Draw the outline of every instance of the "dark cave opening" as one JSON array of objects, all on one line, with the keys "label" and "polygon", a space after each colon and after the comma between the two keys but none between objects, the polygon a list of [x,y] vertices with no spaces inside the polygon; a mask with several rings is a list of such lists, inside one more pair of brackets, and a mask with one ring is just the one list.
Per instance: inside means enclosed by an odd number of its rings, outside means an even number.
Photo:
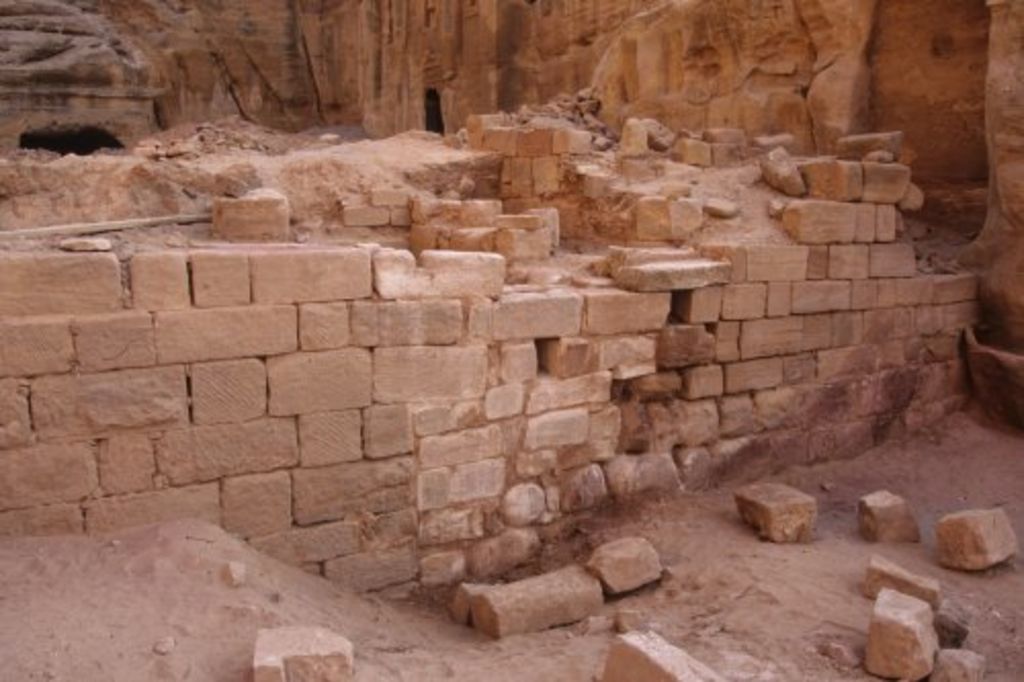
[{"label": "dark cave opening", "polygon": [[427,131],[438,133],[443,135],[445,131],[440,95],[436,89],[431,88],[426,91],[424,99],[425,115],[425,127]]},{"label": "dark cave opening", "polygon": [[27,131],[21,134],[18,145],[22,149],[46,150],[62,154],[89,155],[103,149],[123,149],[124,145],[113,135],[104,129],[92,126],[37,130]]}]

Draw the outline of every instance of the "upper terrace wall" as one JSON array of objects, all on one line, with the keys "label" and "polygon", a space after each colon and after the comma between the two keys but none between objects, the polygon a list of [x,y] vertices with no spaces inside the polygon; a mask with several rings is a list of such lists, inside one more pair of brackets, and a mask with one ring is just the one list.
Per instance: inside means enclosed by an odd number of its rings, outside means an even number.
[{"label": "upper terrace wall", "polygon": [[[963,403],[965,388],[958,350],[959,330],[975,317],[973,277],[916,275],[912,261],[890,259],[872,246],[744,246],[731,251],[726,283],[673,291],[633,294],[598,280],[553,287],[504,287],[505,261],[497,254],[426,252],[417,264],[409,252],[363,248],[267,247],[140,253],[122,264],[113,254],[8,254],[0,260],[0,534],[96,532],[187,515],[215,521],[273,555],[360,588],[374,588],[418,578],[435,583],[501,572],[536,549],[539,534],[608,499],[683,482],[692,489],[733,477],[750,478],[784,466],[855,454],[876,442],[932,422]],[[862,248],[869,268],[856,266]]]}]

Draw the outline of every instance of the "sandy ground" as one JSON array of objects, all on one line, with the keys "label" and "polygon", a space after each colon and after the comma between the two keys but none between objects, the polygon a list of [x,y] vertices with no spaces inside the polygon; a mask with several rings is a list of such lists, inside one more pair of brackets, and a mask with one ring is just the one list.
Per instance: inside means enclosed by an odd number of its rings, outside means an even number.
[{"label": "sandy ground", "polygon": [[[974,617],[967,646],[987,656],[990,682],[1024,680],[1024,573],[1012,564],[979,574],[952,573],[935,565],[932,527],[941,514],[969,507],[1004,506],[1019,532],[1024,526],[1024,438],[957,414],[938,430],[905,444],[888,444],[858,459],[788,472],[779,478],[817,496],[821,506],[818,539],[811,545],[783,546],[759,542],[739,523],[728,490],[649,500],[607,510],[584,524],[524,573],[585,557],[594,544],[632,534],[645,535],[657,546],[669,571],[660,584],[605,605],[604,616],[622,609],[641,612],[654,630],[712,666],[731,681],[871,680],[859,670],[844,669],[816,652],[818,643],[834,640],[862,649],[871,605],[856,588],[870,555],[877,552],[915,571],[939,578],[947,595],[962,603]],[[346,594],[320,579],[256,554],[214,527],[182,521],[101,538],[18,539],[0,545],[0,680],[17,681],[247,680],[256,629],[280,624],[314,624],[333,628],[355,642],[359,680],[540,680],[589,681],[599,672],[612,635],[599,621],[495,642],[446,620],[441,592],[421,593],[396,601]],[[856,536],[854,511],[858,496],[885,487],[910,499],[926,537],[921,545],[869,545]],[[249,570],[246,584],[232,589],[219,576],[226,561],[243,561]],[[153,645],[169,636],[176,640],[172,652],[155,654]]]}]

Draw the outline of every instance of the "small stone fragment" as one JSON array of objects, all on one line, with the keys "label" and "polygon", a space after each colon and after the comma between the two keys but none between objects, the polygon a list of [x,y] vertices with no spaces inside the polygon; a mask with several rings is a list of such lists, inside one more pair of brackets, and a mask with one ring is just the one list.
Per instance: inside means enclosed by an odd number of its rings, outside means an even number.
[{"label": "small stone fragment", "polygon": [[848,670],[856,668],[861,665],[862,658],[857,652],[854,647],[844,642],[836,641],[829,641],[821,643],[817,646],[816,651],[821,655],[833,661],[839,668]]},{"label": "small stone fragment", "polygon": [[647,539],[640,537],[628,537],[605,543],[595,550],[586,566],[591,573],[600,579],[606,593],[614,595],[632,591],[659,579],[662,573],[662,566],[657,551]]},{"label": "small stone fragment", "polygon": [[917,575],[880,556],[872,556],[869,563],[862,589],[863,594],[870,598],[876,598],[883,588],[891,589],[927,602],[934,608],[938,608],[941,602],[941,587],[937,580],[923,576]]},{"label": "small stone fragment", "polygon": [[760,537],[777,543],[810,542],[813,536],[817,512],[817,502],[813,497],[786,485],[775,483],[756,483],[744,487],[736,491],[734,496],[740,516],[746,524],[757,530]]},{"label": "small stone fragment", "polygon": [[650,626],[649,622],[645,615],[641,611],[633,609],[621,609],[615,613],[614,620],[614,627],[616,632],[621,634],[641,630],[647,630]]},{"label": "small stone fragment", "polygon": [[946,598],[942,602],[935,616],[935,628],[938,636],[940,647],[944,649],[960,649],[969,636],[970,614],[956,601]]},{"label": "small stone fragment", "polygon": [[167,636],[157,641],[153,646],[153,652],[159,655],[163,656],[170,655],[176,647],[176,639],[172,636]]},{"label": "small stone fragment", "polygon": [[574,632],[579,635],[591,635],[611,632],[614,627],[614,621],[611,616],[601,615],[591,616],[580,622],[574,628]]},{"label": "small stone fragment", "polygon": [[607,656],[600,682],[725,682],[724,678],[682,650],[670,644],[654,632],[635,632],[617,636]]},{"label": "small stone fragment", "polygon": [[908,504],[904,499],[885,490],[872,493],[861,498],[858,504],[858,525],[863,538],[871,542],[920,542],[920,534],[917,522]]},{"label": "small stone fragment", "polygon": [[73,237],[62,240],[59,245],[59,248],[64,251],[75,252],[109,252],[112,248],[112,244],[110,240],[103,238]]},{"label": "small stone fragment", "polygon": [[866,653],[865,668],[870,674],[889,679],[921,680],[932,672],[938,644],[933,625],[933,613],[931,607],[925,602],[889,589],[882,589],[875,604],[869,628]]},{"label": "small stone fragment", "polygon": [[232,561],[226,563],[222,568],[222,576],[226,584],[231,587],[239,587],[245,584],[247,575],[247,570],[246,565],[242,562]]},{"label": "small stone fragment", "polygon": [[346,682],[352,679],[354,674],[353,647],[349,640],[331,631],[317,627],[290,626],[258,630],[253,661],[253,682]]},{"label": "small stone fragment", "polygon": [[931,682],[981,682],[984,676],[986,662],[984,656],[967,650],[957,649],[944,649],[939,651],[936,661],[935,670],[931,678]]},{"label": "small stone fragment", "polygon": [[986,510],[969,510],[947,515],[940,520],[935,528],[939,563],[948,568],[969,571],[984,570],[1008,560],[1018,552],[1018,542],[1010,521],[1004,510],[998,508]]},{"label": "small stone fragment", "polygon": [[740,211],[740,207],[736,202],[720,198],[710,198],[704,201],[703,209],[706,214],[712,217],[722,219],[730,219],[739,215]]}]

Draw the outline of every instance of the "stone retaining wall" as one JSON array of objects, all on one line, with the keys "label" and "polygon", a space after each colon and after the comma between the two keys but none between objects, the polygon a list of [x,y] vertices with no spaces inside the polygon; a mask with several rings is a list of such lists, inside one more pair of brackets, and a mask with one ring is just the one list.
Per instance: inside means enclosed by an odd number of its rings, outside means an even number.
[{"label": "stone retaining wall", "polygon": [[611,287],[505,287],[505,259],[498,254],[427,251],[419,256],[386,248],[258,247],[140,253],[123,263],[113,254],[11,254],[0,257],[0,535],[98,532],[189,515],[220,524],[268,553],[363,590],[419,579],[434,584],[500,573],[536,550],[539,529],[618,497],[682,482],[693,489],[733,476],[752,477],[779,466],[855,454],[886,438],[934,421],[964,403],[965,387],[958,349],[960,331],[976,317],[973,276],[895,276],[887,270],[846,263],[854,254],[826,246],[828,267],[817,265],[814,246],[734,248],[731,282],[685,291],[636,294]]}]

